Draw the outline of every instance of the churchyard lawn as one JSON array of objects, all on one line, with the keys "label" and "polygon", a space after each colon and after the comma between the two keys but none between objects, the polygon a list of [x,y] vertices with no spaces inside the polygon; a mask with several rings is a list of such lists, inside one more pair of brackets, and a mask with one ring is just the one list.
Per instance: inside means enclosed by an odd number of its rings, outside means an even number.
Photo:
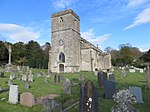
[{"label": "churchyard lawn", "polygon": [[[63,103],[63,108],[64,109],[79,101],[80,92],[78,91],[80,90],[78,85],[76,85],[72,86],[71,95],[63,95],[62,92],[62,88],[63,82],[61,79],[61,84],[59,85],[55,85],[54,82],[54,75],[48,79],[49,81],[49,83],[48,84],[44,83],[45,78],[43,77],[37,77],[36,74],[40,71],[37,69],[33,69],[34,76],[34,80],[33,82],[29,82],[29,89],[25,89],[23,86],[23,82],[15,79],[13,82],[13,84],[15,84],[19,85],[19,97],[22,92],[31,92],[34,96],[36,98],[50,94],[57,94],[62,96],[57,98],[57,100]],[[134,106],[138,111],[143,112],[149,112],[150,106],[150,90],[146,89],[145,85],[146,83],[145,75],[144,73],[134,72],[136,73],[131,73],[127,72],[128,75],[126,77],[120,76],[120,70],[116,69],[114,73],[116,78],[116,83],[117,93],[119,89],[129,88],[127,87],[132,86],[137,86],[141,87],[142,91],[142,94],[144,103],[142,104],[135,104],[135,106]],[[84,82],[86,82],[88,80],[92,80],[96,88],[99,92],[100,93],[99,102],[99,108],[100,112],[110,112],[112,107],[117,104],[112,100],[109,100],[104,98],[104,89],[99,90],[98,88],[97,77],[91,72],[81,72],[79,73],[70,73],[64,74],[64,78],[69,78],[72,82],[79,83],[80,81],[78,80],[81,73],[83,75],[85,79]],[[19,103],[15,105],[7,103],[8,99],[9,91],[0,93],[0,112],[44,112],[44,110],[41,105],[36,105],[31,108],[24,107],[19,104]],[[0,78],[0,87],[4,88],[8,88],[7,82],[9,78],[10,73],[5,73],[5,77],[4,78]],[[77,112],[79,108],[79,104],[78,104],[70,108],[69,112]],[[41,71],[45,71],[46,73],[46,69]]]}]

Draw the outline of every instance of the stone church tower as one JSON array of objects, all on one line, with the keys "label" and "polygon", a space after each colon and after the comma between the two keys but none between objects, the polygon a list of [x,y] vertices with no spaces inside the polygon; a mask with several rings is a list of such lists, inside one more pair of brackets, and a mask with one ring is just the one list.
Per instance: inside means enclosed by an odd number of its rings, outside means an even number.
[{"label": "stone church tower", "polygon": [[56,72],[62,72],[60,71],[69,72],[80,71],[80,56],[81,52],[80,47],[80,22],[79,16],[78,16],[71,10],[66,10],[53,14],[51,17],[52,21],[51,36],[51,46],[50,57],[50,61],[49,63],[51,71]]},{"label": "stone church tower", "polygon": [[51,49],[49,53],[49,67],[47,68],[53,72],[77,72],[82,70],[83,71],[93,71],[96,69],[110,69],[111,67],[111,55],[109,54],[103,53],[100,49],[81,37],[80,34],[80,21],[79,16],[75,14],[72,10],[68,9],[70,10],[66,10],[53,14],[52,13],[51,19],[52,23],[51,32]]}]

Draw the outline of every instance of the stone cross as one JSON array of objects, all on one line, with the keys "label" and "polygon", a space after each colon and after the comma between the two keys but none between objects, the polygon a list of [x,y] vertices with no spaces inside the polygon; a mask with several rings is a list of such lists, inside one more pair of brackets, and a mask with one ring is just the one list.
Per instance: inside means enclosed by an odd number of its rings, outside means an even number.
[{"label": "stone cross", "polygon": [[9,103],[16,104],[18,101],[18,85],[10,85],[9,96]]}]

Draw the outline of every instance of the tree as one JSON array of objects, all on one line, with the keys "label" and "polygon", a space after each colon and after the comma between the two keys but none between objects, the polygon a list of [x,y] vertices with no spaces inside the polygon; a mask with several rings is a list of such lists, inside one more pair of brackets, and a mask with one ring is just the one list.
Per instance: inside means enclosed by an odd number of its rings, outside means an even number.
[{"label": "tree", "polygon": [[9,62],[8,61],[8,52],[6,47],[5,46],[3,41],[0,41],[0,64],[5,63]]},{"label": "tree", "polygon": [[[33,62],[28,62],[30,67],[31,66],[32,66],[32,68],[36,67],[39,68],[38,65],[41,65],[42,67],[42,61],[40,61],[40,64],[38,60],[42,60],[43,58],[43,56],[44,54],[42,49],[38,42],[32,40],[28,42],[26,46],[26,53],[27,59],[28,61],[32,61]],[[30,64],[34,64],[32,65]]]},{"label": "tree", "polygon": [[22,42],[18,42],[12,45],[12,47],[13,52],[12,53],[12,57],[13,63],[17,64],[18,66],[18,64],[21,65],[25,65],[27,61],[26,57],[27,59],[26,55],[26,51],[25,44]]}]

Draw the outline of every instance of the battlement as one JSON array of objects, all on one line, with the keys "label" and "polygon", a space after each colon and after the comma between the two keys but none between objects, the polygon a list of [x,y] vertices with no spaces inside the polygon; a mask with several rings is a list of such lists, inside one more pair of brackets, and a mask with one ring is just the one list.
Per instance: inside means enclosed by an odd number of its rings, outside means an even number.
[{"label": "battlement", "polygon": [[58,17],[68,14],[70,14],[70,13],[80,21],[80,18],[79,17],[73,10],[69,9],[68,10],[64,10],[60,12],[52,14],[51,18]]}]

